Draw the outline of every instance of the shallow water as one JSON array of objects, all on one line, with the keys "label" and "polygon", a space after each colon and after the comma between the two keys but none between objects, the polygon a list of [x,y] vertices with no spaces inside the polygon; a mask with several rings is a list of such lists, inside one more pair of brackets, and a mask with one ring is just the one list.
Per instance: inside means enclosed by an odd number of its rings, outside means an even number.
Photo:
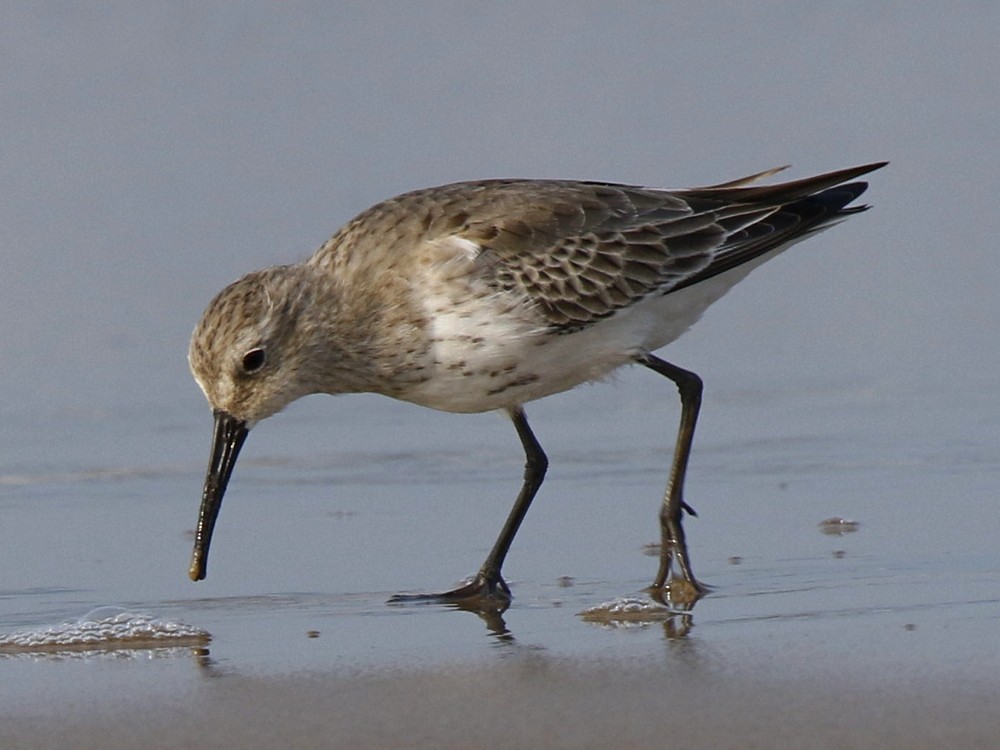
[{"label": "shallow water", "polygon": [[[350,675],[474,665],[487,669],[533,654],[584,665],[600,658],[622,664],[674,664],[678,659],[695,674],[763,675],[782,683],[834,675],[860,685],[911,684],[927,679],[995,691],[1000,661],[993,646],[1000,630],[1000,564],[995,545],[995,492],[1000,475],[989,391],[964,395],[962,407],[918,392],[804,388],[777,395],[726,389],[707,399],[687,495],[700,514],[687,522],[696,571],[714,590],[690,612],[618,619],[580,616],[586,609],[639,596],[655,570],[656,511],[665,476],[676,406],[642,407],[646,391],[671,391],[642,372],[628,372],[618,385],[598,385],[536,405],[529,414],[552,460],[551,472],[513,547],[506,570],[515,598],[509,610],[492,620],[437,605],[388,605],[392,592],[439,589],[474,571],[493,539],[519,483],[521,458],[513,429],[500,418],[443,416],[378,399],[312,399],[254,432],[221,514],[206,581],[195,584],[185,577],[203,467],[198,463],[11,473],[0,477],[6,543],[0,550],[0,634],[45,628],[112,605],[209,632],[212,641],[187,648],[138,648],[112,643],[91,651],[0,652],[0,713],[21,717],[76,705],[84,714],[140,691],[146,701],[185,695],[210,674],[275,676],[314,673]],[[113,435],[129,421],[107,414],[95,429]],[[851,519],[853,530],[830,534],[829,518]],[[479,419],[480,427],[455,440],[452,427]],[[91,703],[79,697],[83,679],[93,688]],[[880,415],[875,426],[856,421],[861,413]],[[190,428],[207,440],[208,418]],[[924,402],[919,421],[912,418],[914,401]],[[367,426],[360,441],[348,426]]]}]

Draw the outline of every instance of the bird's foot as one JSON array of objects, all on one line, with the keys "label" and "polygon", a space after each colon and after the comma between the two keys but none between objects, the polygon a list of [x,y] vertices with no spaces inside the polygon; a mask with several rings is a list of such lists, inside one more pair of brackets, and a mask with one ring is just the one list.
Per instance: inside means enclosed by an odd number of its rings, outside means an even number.
[{"label": "bird's foot", "polygon": [[458,588],[441,593],[397,594],[388,599],[390,603],[426,603],[449,604],[466,610],[478,610],[505,611],[509,605],[512,597],[508,586],[499,574],[492,576],[480,572]]},{"label": "bird's foot", "polygon": [[645,589],[652,599],[662,604],[688,610],[692,608],[697,601],[709,592],[710,588],[693,578],[673,576],[662,584],[655,584]]}]

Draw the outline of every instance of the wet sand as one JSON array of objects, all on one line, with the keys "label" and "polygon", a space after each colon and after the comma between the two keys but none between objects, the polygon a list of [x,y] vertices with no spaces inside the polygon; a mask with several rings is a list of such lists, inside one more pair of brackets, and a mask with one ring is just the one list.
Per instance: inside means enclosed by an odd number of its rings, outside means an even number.
[{"label": "wet sand", "polygon": [[756,748],[886,748],[995,747],[1000,735],[996,690],[959,679],[927,681],[914,674],[884,674],[878,679],[846,679],[834,673],[813,673],[793,679],[716,672],[708,674],[651,664],[551,659],[541,654],[527,654],[497,664],[363,674],[322,673],[280,677],[221,676],[204,682],[195,690],[161,701],[145,702],[141,695],[87,695],[55,717],[4,717],[0,736],[4,748],[201,748],[288,748],[311,747],[381,748],[656,748],[669,747]]}]

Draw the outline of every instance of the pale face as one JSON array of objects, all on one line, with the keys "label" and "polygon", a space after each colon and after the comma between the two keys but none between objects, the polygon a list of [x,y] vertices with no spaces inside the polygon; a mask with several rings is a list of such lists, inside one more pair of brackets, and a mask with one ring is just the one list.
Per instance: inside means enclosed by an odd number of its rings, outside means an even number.
[{"label": "pale face", "polygon": [[189,352],[189,363],[193,374],[213,410],[227,413],[250,427],[275,413],[308,392],[300,381],[299,351],[304,344],[295,335],[295,316],[284,292],[288,287],[277,268],[249,274],[226,288],[210,303],[192,336]]}]

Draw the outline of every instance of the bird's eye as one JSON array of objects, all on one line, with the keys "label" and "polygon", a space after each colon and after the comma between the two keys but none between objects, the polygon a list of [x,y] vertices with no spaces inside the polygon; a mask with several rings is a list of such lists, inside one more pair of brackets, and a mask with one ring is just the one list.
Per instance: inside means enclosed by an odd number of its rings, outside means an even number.
[{"label": "bird's eye", "polygon": [[252,349],[245,353],[242,359],[242,367],[245,373],[252,373],[256,372],[262,368],[266,361],[266,354],[263,348],[258,347]]}]

